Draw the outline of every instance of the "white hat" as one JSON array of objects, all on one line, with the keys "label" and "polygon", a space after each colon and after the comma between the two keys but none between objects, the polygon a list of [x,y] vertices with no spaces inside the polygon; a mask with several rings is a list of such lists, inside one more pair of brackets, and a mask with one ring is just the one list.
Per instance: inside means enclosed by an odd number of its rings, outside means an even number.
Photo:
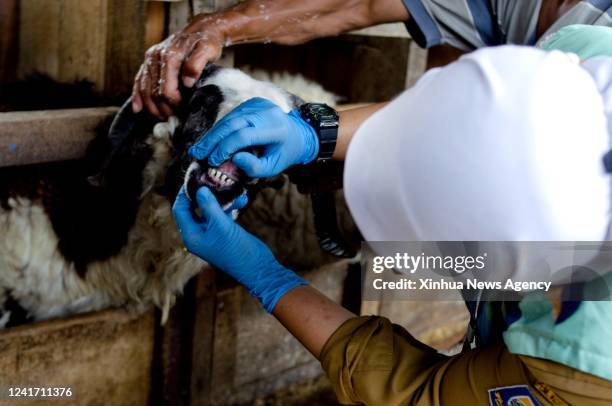
[{"label": "white hat", "polygon": [[604,170],[602,158],[610,149],[608,121],[605,112],[610,113],[612,106],[612,58],[599,60],[597,70],[589,64],[583,68],[577,58],[557,51],[547,52],[528,47],[504,46],[475,51],[446,67],[428,72],[418,83],[364,123],[351,142],[346,161],[344,180],[346,197],[353,216],[366,239],[372,241],[597,241],[605,239],[610,217],[610,176]]}]

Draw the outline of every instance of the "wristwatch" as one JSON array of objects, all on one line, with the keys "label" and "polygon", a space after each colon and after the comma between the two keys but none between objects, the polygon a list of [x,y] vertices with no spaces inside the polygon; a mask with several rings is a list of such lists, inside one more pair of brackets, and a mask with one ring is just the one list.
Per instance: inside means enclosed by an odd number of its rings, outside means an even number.
[{"label": "wristwatch", "polygon": [[319,103],[307,103],[300,106],[300,112],[301,116],[315,131],[317,135],[319,143],[319,150],[316,159],[317,162],[323,162],[328,161],[332,158],[336,145],[338,134],[339,120],[339,116],[336,110],[325,104]]}]

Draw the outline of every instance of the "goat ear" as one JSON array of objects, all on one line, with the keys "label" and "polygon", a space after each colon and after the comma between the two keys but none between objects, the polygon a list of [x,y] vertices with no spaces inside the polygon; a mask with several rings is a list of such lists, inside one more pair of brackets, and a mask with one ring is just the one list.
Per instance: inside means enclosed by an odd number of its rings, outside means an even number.
[{"label": "goat ear", "polygon": [[[123,149],[138,140],[148,136],[157,120],[144,111],[137,113],[133,113],[130,97],[121,107],[111,124],[110,128],[107,134],[100,135],[102,139],[94,140],[90,145],[88,156],[95,154],[99,154],[101,147],[105,152],[105,156],[96,160],[97,163],[93,171],[94,174],[88,177],[87,180],[93,187],[104,187],[107,183],[107,175],[109,170]],[[98,149],[98,151],[91,151],[94,149]]]}]

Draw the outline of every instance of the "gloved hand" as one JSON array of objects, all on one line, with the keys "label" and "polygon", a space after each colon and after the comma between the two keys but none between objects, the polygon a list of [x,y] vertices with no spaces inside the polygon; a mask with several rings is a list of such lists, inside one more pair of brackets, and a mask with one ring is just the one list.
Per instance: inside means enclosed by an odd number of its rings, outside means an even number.
[{"label": "gloved hand", "polygon": [[239,196],[232,202],[228,208],[224,209],[224,212],[229,215],[232,219],[236,219],[240,210],[244,208],[249,202],[247,193],[245,192]]},{"label": "gloved hand", "polygon": [[[195,159],[202,160],[207,157],[210,165],[215,166],[219,165],[233,155],[232,161],[249,176],[254,178],[267,177],[277,175],[292,165],[309,163],[317,157],[319,147],[316,133],[312,127],[302,119],[297,109],[287,114],[271,101],[260,98],[253,98],[241,104],[215,124],[208,134],[190,149],[190,153]],[[253,154],[241,150],[253,146],[264,146],[263,156],[258,157]]]},{"label": "gloved hand", "polygon": [[308,283],[292,271],[280,265],[268,247],[261,241],[238,225],[225,213],[212,193],[207,187],[201,187],[196,194],[196,201],[201,213],[201,218],[194,216],[190,207],[190,203],[182,187],[173,206],[173,213],[186,248],[193,253],[234,278],[259,300],[268,312],[272,312],[278,300],[291,289]]}]

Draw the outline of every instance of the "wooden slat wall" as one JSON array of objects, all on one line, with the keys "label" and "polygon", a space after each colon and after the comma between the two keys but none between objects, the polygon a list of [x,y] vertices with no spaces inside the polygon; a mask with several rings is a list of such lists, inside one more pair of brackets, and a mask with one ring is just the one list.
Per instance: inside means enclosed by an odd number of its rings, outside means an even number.
[{"label": "wooden slat wall", "polygon": [[17,47],[18,25],[18,0],[2,0],[0,3],[0,83],[9,82],[13,80],[16,73]]},{"label": "wooden slat wall", "polygon": [[106,52],[103,64],[105,68],[104,85],[104,93],[110,95],[119,94],[131,90],[133,80],[142,62],[145,49],[146,2],[133,0],[106,0],[106,10],[107,14],[106,23]]},{"label": "wooden slat wall", "polygon": [[141,1],[109,0],[20,0],[20,23],[18,75],[23,77],[35,72],[43,73],[61,82],[72,82],[76,80],[85,79],[93,82],[98,90],[108,94],[113,94],[130,89],[131,82],[142,60],[144,48],[145,2]]},{"label": "wooden slat wall", "polygon": [[[149,397],[151,386],[150,371],[153,349],[154,317],[152,311],[141,316],[132,315],[120,310],[110,310],[103,312],[83,315],[61,320],[55,320],[0,331],[0,382],[4,389],[9,385],[32,386],[52,386],[71,387],[74,394],[72,401],[52,401],[64,405],[122,405],[145,406],[150,404]],[[43,400],[20,400],[14,404],[27,405],[46,404]]]}]

